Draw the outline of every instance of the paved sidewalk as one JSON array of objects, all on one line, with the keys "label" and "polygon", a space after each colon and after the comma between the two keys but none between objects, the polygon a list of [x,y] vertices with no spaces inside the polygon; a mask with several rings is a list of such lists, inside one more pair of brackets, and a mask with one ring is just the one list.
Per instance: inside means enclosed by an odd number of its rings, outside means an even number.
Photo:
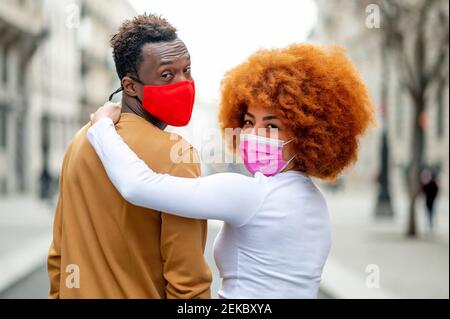
[{"label": "paved sidewalk", "polygon": [[[378,220],[374,219],[375,191],[362,190],[354,192],[332,193],[324,192],[329,208],[332,221],[333,241],[329,259],[325,267],[322,282],[322,289],[331,296],[337,298],[449,298],[449,215],[448,198],[439,198],[436,209],[436,228],[433,234],[428,233],[426,221],[422,203],[418,203],[417,210],[419,237],[415,239],[410,239],[405,236],[407,222],[407,197],[402,194],[398,194],[392,199],[396,216],[391,220]],[[379,288],[376,288],[376,277],[379,273]]]},{"label": "paved sidewalk", "polygon": [[0,199],[0,292],[4,290],[30,273],[42,265],[46,263],[47,252],[51,241],[53,214],[53,209],[50,205],[32,197],[19,197],[9,197]]}]

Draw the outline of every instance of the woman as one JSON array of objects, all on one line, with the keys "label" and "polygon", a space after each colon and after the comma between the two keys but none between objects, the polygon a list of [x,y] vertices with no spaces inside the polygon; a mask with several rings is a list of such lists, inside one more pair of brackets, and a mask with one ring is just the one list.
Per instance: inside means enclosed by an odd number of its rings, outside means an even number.
[{"label": "woman", "polygon": [[[309,177],[333,180],[346,167],[356,160],[359,138],[373,119],[372,106],[365,86],[343,50],[337,47],[324,48],[304,44],[291,46],[285,49],[259,51],[227,74],[222,84],[220,123],[222,128],[242,128],[239,149],[245,165],[254,177],[231,173],[223,173],[195,179],[181,178],[155,173],[123,142],[113,126],[120,116],[120,108],[113,104],[102,106],[91,119],[93,124],[88,133],[88,137],[103,163],[109,177],[122,196],[132,204],[191,218],[224,220],[224,225],[215,242],[214,256],[223,281],[218,295],[222,298],[316,298],[322,272],[330,247],[330,223],[325,199]],[[279,134],[277,139],[267,137],[275,131]],[[232,148],[236,148],[236,141],[230,141]]]}]

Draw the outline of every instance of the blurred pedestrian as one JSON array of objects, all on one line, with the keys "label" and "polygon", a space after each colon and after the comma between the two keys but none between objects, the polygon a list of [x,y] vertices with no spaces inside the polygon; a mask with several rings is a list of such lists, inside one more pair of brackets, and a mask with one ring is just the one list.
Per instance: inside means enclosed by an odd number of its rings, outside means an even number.
[{"label": "blurred pedestrian", "polygon": [[431,168],[426,167],[422,171],[420,176],[421,188],[425,198],[426,209],[429,223],[430,231],[432,231],[433,227],[434,205],[439,189],[437,181],[436,174]]}]

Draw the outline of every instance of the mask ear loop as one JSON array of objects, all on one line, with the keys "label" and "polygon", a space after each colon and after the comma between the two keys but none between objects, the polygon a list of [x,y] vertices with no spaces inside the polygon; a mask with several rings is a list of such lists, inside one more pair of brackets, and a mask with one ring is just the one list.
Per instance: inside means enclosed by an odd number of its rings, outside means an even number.
[{"label": "mask ear loop", "polygon": [[[124,90],[124,89],[122,86],[115,91],[109,96],[109,101],[111,101],[114,95]],[[141,84],[143,84],[141,80],[140,82],[140,79],[136,78],[133,76],[128,76],[132,79],[137,82]],[[139,98],[138,97],[138,101],[141,102]]]},{"label": "mask ear loop", "polygon": [[111,101],[114,95],[122,91],[123,91],[123,87],[118,88],[116,91],[114,91],[109,97],[109,101]]},{"label": "mask ear loop", "polygon": [[[299,153],[297,153],[293,155],[286,163],[284,167],[281,171],[282,172],[288,167],[291,162],[295,159],[298,154]],[[283,143],[283,147],[289,143],[296,139],[295,137],[291,139],[286,142]]]},{"label": "mask ear loop", "polygon": [[[133,75],[129,75],[127,76],[138,83],[141,83],[139,84],[144,85],[144,83],[139,79],[139,75],[138,77],[131,76]],[[139,102],[141,106],[143,105],[142,100],[137,96],[133,97],[138,101],[138,104]]]},{"label": "mask ear loop", "polygon": [[291,159],[288,160],[281,171],[279,172],[284,172],[285,170],[289,165],[296,157],[298,154],[294,154],[291,158]]},{"label": "mask ear loop", "polygon": [[293,138],[289,140],[288,141],[283,143],[283,147],[284,146],[288,144],[297,138]]}]

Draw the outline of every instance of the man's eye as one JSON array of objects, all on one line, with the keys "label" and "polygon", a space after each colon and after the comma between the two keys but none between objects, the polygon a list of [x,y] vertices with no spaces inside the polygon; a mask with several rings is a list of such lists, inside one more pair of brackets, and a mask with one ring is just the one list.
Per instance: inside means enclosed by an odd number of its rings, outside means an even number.
[{"label": "man's eye", "polygon": [[244,122],[244,126],[252,126],[253,125],[252,121],[248,120],[245,120]]},{"label": "man's eye", "polygon": [[275,125],[273,124],[269,124],[268,123],[267,128],[272,130],[273,129],[277,129],[279,128]]},{"label": "man's eye", "polygon": [[190,66],[188,67],[183,71],[186,73],[190,73],[191,71],[191,67]]},{"label": "man's eye", "polygon": [[161,76],[166,79],[167,79],[173,76],[172,75],[170,72],[165,72],[167,73],[163,73]]}]

